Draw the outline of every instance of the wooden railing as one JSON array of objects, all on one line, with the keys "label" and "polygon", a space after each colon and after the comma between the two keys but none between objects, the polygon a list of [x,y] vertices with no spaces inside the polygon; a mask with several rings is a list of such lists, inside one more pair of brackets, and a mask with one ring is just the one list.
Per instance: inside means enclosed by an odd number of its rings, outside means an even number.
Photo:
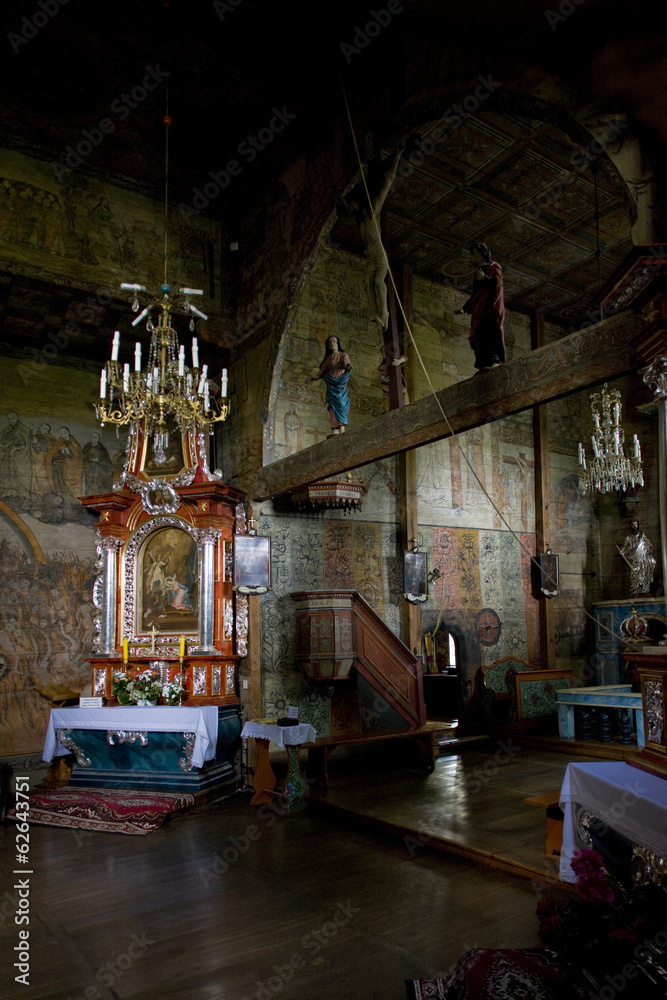
[{"label": "wooden railing", "polygon": [[332,682],[348,678],[352,669],[358,671],[388,704],[412,727],[424,724],[426,717],[423,696],[421,663],[358,592],[347,590],[298,592],[291,595],[296,605],[296,663],[309,680]]}]

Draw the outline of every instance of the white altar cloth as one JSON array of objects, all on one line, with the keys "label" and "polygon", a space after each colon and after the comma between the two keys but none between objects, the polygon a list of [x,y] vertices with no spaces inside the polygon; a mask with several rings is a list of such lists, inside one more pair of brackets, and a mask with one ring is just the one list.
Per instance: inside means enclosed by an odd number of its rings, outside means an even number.
[{"label": "white altar cloth", "polygon": [[276,743],[282,748],[288,745],[298,745],[315,742],[317,735],[316,731],[311,725],[304,723],[294,726],[288,726],[284,727],[251,721],[247,721],[244,725],[241,735],[242,740],[250,738],[269,740]]},{"label": "white altar cloth", "polygon": [[192,767],[202,767],[205,761],[214,759],[216,750],[218,722],[218,706],[156,706],[152,707],[130,706],[90,708],[76,707],[51,709],[42,759],[49,761],[55,756],[71,752],[57,741],[56,729],[77,729],[106,731],[113,730],[126,730],[152,732],[194,732],[196,736],[192,759]]},{"label": "white altar cloth", "polygon": [[560,880],[571,882],[577,881],[570,864],[574,852],[584,846],[577,835],[575,816],[576,807],[580,806],[636,845],[645,847],[662,857],[667,857],[667,780],[621,762],[602,762],[590,764],[570,763],[567,767],[560,795],[560,805],[564,814],[563,843],[560,858]]}]

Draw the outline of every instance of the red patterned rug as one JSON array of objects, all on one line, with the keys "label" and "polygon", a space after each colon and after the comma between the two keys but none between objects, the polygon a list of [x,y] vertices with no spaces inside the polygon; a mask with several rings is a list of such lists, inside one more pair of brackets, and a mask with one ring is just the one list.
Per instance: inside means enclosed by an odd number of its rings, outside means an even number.
[{"label": "red patterned rug", "polygon": [[64,786],[59,788],[36,790],[30,793],[30,808],[27,816],[22,813],[18,818],[14,809],[8,811],[8,818],[27,819],[30,823],[86,830],[134,835],[144,835],[160,827],[169,814],[194,804],[194,796],[186,793],[129,790],[110,788],[76,788]]},{"label": "red patterned rug", "polygon": [[452,974],[446,979],[406,980],[407,1000],[577,1000],[586,998],[590,991],[584,988],[583,984],[570,978],[566,969],[545,949],[475,949],[462,956]]}]

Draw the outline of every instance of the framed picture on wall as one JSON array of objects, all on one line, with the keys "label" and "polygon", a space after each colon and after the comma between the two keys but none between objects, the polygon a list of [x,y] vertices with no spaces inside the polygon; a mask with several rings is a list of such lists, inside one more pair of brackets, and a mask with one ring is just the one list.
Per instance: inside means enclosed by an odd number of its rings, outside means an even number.
[{"label": "framed picture on wall", "polygon": [[236,534],[234,538],[234,589],[241,593],[254,594],[266,593],[271,588],[271,541],[269,537],[249,534]]},{"label": "framed picture on wall", "polygon": [[428,599],[427,554],[414,550],[404,553],[404,597],[412,603],[420,603]]}]

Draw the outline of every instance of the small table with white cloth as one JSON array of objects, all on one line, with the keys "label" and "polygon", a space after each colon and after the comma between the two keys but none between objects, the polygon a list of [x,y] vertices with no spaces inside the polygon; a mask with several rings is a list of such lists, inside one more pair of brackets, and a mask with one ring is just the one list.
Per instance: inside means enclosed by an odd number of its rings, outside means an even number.
[{"label": "small table with white cloth", "polygon": [[[253,781],[254,795],[251,801],[252,806],[269,802],[281,797],[285,800],[284,812],[299,812],[305,807],[306,787],[301,774],[299,759],[299,751],[302,744],[315,742],[317,734],[313,727],[306,723],[290,726],[284,726],[256,721],[248,721],[244,724],[241,734],[242,739],[255,738],[258,752],[258,761]],[[269,745],[272,741],[287,751],[288,767],[285,785],[282,793],[275,793],[276,778],[269,759]]]},{"label": "small table with white cloth", "polygon": [[591,846],[587,825],[593,817],[632,842],[635,859],[638,855],[647,867],[647,875],[661,868],[667,858],[667,780],[622,762],[613,762],[571,763],[567,766],[561,790],[559,804],[564,813],[563,840],[560,857],[560,877],[561,881],[576,882],[576,877],[570,866],[574,851]]}]

